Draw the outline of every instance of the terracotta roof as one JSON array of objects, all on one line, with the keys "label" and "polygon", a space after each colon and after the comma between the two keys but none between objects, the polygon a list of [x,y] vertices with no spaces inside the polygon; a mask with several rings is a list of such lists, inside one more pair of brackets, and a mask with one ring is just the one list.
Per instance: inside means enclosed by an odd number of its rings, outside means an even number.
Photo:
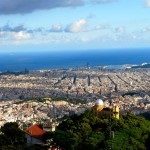
[{"label": "terracotta roof", "polygon": [[44,130],[40,128],[38,124],[35,124],[31,126],[25,130],[26,133],[32,136],[37,138],[41,138],[42,136],[46,131],[44,131]]}]

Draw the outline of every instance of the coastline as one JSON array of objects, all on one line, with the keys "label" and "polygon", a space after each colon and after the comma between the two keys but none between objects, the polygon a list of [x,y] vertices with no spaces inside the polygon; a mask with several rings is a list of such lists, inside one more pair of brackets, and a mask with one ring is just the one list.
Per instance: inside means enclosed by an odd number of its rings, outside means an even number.
[{"label": "coastline", "polygon": [[43,52],[32,53],[34,52],[25,52],[11,53],[13,52],[7,53],[1,53],[0,56],[0,70],[1,72],[6,71],[21,71],[25,69],[26,68],[29,70],[39,70],[60,69],[81,68],[88,68],[101,67],[116,68],[116,69],[121,67],[135,65],[139,65],[145,62],[149,63],[150,61],[150,53],[149,49],[130,49],[124,50],[126,49],[122,50],[103,51],[93,50],[82,51],[80,52],[71,51],[47,52],[41,53]]}]

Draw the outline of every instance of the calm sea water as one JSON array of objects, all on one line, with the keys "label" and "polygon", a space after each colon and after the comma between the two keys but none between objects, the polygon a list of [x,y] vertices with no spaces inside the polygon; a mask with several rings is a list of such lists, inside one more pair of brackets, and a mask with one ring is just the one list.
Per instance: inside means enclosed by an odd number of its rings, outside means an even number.
[{"label": "calm sea water", "polygon": [[110,65],[134,64],[140,64],[146,62],[150,62],[150,49],[119,49],[117,50],[98,50],[78,51],[74,52],[76,51],[70,52],[72,51],[42,52],[28,52],[8,53],[0,53],[0,71],[4,71],[8,70],[13,71],[20,71],[25,69],[26,68],[30,70],[46,69],[69,68],[84,67],[88,64],[87,63],[91,66]]}]

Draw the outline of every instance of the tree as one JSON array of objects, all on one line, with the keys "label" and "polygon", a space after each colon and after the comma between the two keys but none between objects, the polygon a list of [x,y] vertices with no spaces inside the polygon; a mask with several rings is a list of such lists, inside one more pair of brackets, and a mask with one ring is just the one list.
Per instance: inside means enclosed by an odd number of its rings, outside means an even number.
[{"label": "tree", "polygon": [[[82,149],[91,150],[100,150],[101,147],[103,149],[104,144],[103,146],[104,134],[101,132],[92,132],[92,134],[88,137],[84,143],[82,143]],[[99,146],[100,144],[100,148]]]},{"label": "tree", "polygon": [[134,114],[129,113],[126,115],[120,115],[120,119],[119,120],[114,118],[106,118],[98,116],[97,116],[93,110],[88,110],[84,113],[80,115],[75,115],[64,121],[60,124],[54,133],[52,139],[53,137],[54,142],[63,148],[67,150],[82,150],[80,149],[95,150],[110,149],[115,150],[127,150],[125,149],[132,150],[142,150],[149,149],[150,145],[149,143],[150,141],[150,121],[138,116],[132,115]]},{"label": "tree", "polygon": [[5,124],[1,127],[0,132],[1,130],[0,139],[0,144],[1,148],[3,146],[9,147],[8,146],[13,148],[14,147],[21,147],[23,148],[26,143],[26,140],[24,132],[18,128],[18,124],[15,122],[10,122]]},{"label": "tree", "polygon": [[73,150],[77,149],[77,148],[79,141],[79,137],[76,133],[68,132],[70,131],[64,132],[66,131],[57,130],[54,135],[54,142],[56,142],[58,146],[60,146],[64,148],[66,150]]}]

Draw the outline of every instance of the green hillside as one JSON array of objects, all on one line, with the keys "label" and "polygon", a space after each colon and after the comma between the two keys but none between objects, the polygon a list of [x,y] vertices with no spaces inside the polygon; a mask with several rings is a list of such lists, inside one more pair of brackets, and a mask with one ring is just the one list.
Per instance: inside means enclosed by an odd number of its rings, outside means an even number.
[{"label": "green hillside", "polygon": [[76,115],[61,123],[53,134],[49,134],[50,137],[53,138],[54,142],[55,143],[60,146],[66,150],[84,150],[82,149],[91,150],[105,150],[109,149],[118,150],[143,150],[148,149],[150,140],[150,121],[147,120],[143,118],[129,113],[126,115],[120,116],[119,120],[112,118],[105,118],[97,116],[95,111],[91,110],[87,110],[85,113],[79,116]]}]

